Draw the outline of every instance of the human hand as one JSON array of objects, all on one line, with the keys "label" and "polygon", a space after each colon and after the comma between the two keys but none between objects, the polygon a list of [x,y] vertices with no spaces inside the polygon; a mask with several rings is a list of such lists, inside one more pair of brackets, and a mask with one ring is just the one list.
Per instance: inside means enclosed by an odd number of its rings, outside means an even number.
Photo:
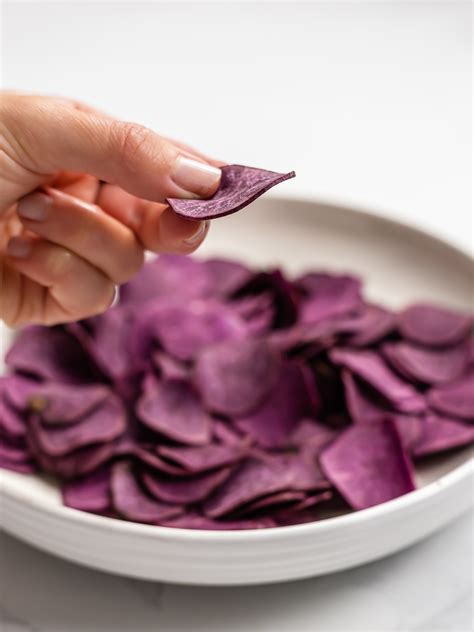
[{"label": "human hand", "polygon": [[117,120],[82,104],[67,99],[0,93],[0,317],[10,326],[38,323],[50,325],[79,319],[105,311],[113,301],[116,286],[130,279],[141,268],[145,250],[186,254],[196,249],[207,234],[208,224],[192,222],[174,214],[163,202],[168,197],[208,197],[217,189],[220,178],[220,165],[185,145],[164,138],[141,126]]}]

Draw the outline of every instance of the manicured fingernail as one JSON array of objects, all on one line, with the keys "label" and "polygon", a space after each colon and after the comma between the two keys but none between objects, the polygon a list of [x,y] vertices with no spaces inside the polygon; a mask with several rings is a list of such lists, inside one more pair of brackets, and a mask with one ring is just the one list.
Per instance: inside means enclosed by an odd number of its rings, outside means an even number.
[{"label": "manicured fingernail", "polygon": [[199,196],[205,196],[214,192],[221,178],[221,170],[208,164],[197,161],[180,155],[177,159],[175,171],[172,178],[176,185],[186,191]]},{"label": "manicured fingernail", "polygon": [[7,254],[12,257],[17,258],[26,258],[30,254],[31,250],[31,242],[27,240],[20,237],[14,237],[8,242],[7,249]]},{"label": "manicured fingernail", "polygon": [[20,200],[17,206],[17,212],[20,217],[26,219],[41,222],[46,220],[52,203],[51,197],[44,193],[40,192],[36,192],[26,196]]},{"label": "manicured fingernail", "polygon": [[205,236],[208,231],[210,223],[209,221],[202,221],[199,226],[195,233],[183,242],[187,245],[194,245],[200,242]]}]

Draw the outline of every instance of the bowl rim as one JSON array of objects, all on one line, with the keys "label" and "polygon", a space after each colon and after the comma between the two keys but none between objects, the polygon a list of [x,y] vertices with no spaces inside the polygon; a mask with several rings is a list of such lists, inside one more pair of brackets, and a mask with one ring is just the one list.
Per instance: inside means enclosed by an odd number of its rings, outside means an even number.
[{"label": "bowl rim", "polygon": [[[363,525],[369,521],[387,518],[400,510],[409,508],[422,503],[426,503],[442,489],[449,490],[472,478],[474,484],[474,456],[425,486],[391,500],[372,507],[329,518],[306,523],[285,526],[240,530],[204,530],[161,526],[145,524],[108,517],[82,511],[52,502],[47,503],[16,486],[8,483],[8,475],[25,476],[14,472],[8,473],[6,482],[0,468],[0,496],[5,495],[17,500],[19,499],[33,509],[39,509],[58,519],[67,519],[81,526],[152,539],[156,538],[179,542],[229,542],[274,541],[281,538],[321,533],[356,525]],[[447,248],[464,259],[471,259],[471,254],[466,247],[448,241],[416,225],[384,215],[374,210],[363,209],[357,206],[349,206],[310,196],[281,196],[269,195],[267,201],[273,200],[285,204],[311,204],[329,208],[349,215],[354,214],[406,231],[443,248]]]}]

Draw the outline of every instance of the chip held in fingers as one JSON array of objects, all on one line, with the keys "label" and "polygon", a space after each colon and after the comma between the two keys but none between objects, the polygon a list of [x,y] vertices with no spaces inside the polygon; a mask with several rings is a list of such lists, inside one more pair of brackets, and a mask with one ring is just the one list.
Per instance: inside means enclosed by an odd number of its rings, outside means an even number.
[{"label": "chip held in fingers", "polygon": [[222,175],[219,187],[215,194],[210,199],[192,199],[170,198],[166,200],[174,212],[188,219],[199,221],[214,219],[235,213],[247,206],[271,188],[288,179],[295,177],[295,172],[281,173],[240,165],[228,165],[221,168]]}]

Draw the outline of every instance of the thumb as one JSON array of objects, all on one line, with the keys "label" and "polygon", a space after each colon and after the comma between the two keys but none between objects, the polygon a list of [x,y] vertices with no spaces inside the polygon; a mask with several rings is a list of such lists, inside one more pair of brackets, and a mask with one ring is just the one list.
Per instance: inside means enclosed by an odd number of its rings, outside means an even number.
[{"label": "thumb", "polygon": [[[83,107],[74,107],[74,103],[61,99],[3,94],[0,98],[0,130],[6,130],[5,137],[12,147],[6,152],[30,173],[47,178],[58,171],[69,170],[89,173],[104,181],[118,185],[133,195],[162,203],[166,197],[206,197],[214,193],[218,186],[221,173],[219,169],[147,128],[134,123],[124,122]],[[28,192],[20,191],[17,198]]]}]

